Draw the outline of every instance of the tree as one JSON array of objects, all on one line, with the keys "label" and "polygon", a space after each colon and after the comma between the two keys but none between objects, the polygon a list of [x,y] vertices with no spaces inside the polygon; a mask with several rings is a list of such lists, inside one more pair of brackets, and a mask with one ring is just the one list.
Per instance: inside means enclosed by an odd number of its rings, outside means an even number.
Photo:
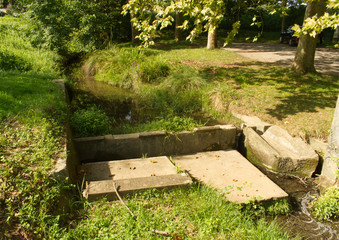
[{"label": "tree", "polygon": [[314,60],[316,48],[317,35],[321,33],[324,29],[329,27],[336,28],[339,24],[339,19],[336,13],[330,15],[329,13],[325,13],[326,7],[333,10],[339,9],[339,2],[336,0],[310,0],[308,3],[305,14],[302,30],[298,25],[293,28],[296,32],[295,34],[300,37],[300,38],[292,68],[296,73],[305,74],[311,72],[316,72],[314,65]]},{"label": "tree", "polygon": [[[301,35],[292,67],[292,71],[293,70],[298,73],[305,74],[311,72],[316,72],[314,65],[314,60],[316,48],[316,35],[312,36],[308,34],[304,34],[306,35]],[[309,18],[316,16],[323,16],[326,8],[326,0],[312,0],[314,1],[309,1],[305,12],[304,23]]]}]

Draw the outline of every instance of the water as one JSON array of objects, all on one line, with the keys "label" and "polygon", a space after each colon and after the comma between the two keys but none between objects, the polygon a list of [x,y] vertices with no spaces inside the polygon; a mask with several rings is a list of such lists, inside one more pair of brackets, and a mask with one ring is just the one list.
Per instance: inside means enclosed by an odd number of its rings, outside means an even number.
[{"label": "water", "polygon": [[315,179],[305,179],[285,174],[281,174],[266,170],[261,169],[267,176],[289,194],[290,199],[293,209],[294,210],[285,216],[279,216],[277,219],[281,226],[289,232],[291,236],[299,236],[303,239],[312,240],[339,240],[339,221],[333,222],[334,221],[320,222],[314,219],[311,215],[309,207],[310,202],[316,197],[319,196],[319,192],[318,187],[315,183]]}]

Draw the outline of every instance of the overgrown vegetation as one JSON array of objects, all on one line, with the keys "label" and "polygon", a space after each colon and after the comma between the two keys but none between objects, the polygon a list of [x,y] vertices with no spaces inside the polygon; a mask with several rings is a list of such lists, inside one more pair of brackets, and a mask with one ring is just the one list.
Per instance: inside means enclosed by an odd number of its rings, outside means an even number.
[{"label": "overgrown vegetation", "polygon": [[[127,89],[131,94],[127,97],[132,103],[126,107],[131,111],[123,114],[110,115],[111,109],[105,109],[108,115],[115,118],[113,125],[113,133],[121,133],[141,130],[159,130],[156,126],[150,123],[156,121],[170,119],[174,116],[194,119],[204,124],[211,118],[219,119],[219,122],[237,124],[236,120],[230,116],[230,110],[242,114],[255,115],[268,122],[279,125],[288,130],[293,136],[300,136],[307,141],[309,137],[314,137],[327,139],[339,86],[338,77],[329,75],[311,74],[303,76],[293,74],[286,68],[281,68],[266,64],[251,62],[234,53],[223,50],[208,51],[195,45],[189,45],[181,43],[173,44],[162,44],[152,49],[142,50],[122,45],[116,46],[93,54],[84,63],[80,78],[93,79],[106,82],[112,85]],[[98,96],[97,90],[86,89],[86,99],[90,96],[97,100]],[[141,72],[140,67],[142,63],[146,69],[152,69],[152,77],[146,77]],[[137,128],[141,125],[154,126],[154,128]],[[73,106],[77,109],[82,105],[74,102]],[[127,98],[123,94],[122,99]]]},{"label": "overgrown vegetation", "polygon": [[311,205],[312,209],[312,213],[316,219],[322,220],[337,219],[339,218],[339,191],[338,187],[334,186],[334,187],[329,188],[326,192],[317,199],[314,200]]}]

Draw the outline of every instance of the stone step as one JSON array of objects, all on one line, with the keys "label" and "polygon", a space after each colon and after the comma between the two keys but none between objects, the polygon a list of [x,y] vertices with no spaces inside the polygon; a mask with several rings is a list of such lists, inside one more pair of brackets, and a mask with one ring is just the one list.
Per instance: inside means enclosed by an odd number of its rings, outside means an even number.
[{"label": "stone step", "polygon": [[[117,198],[113,185],[114,182],[117,186],[119,194],[123,195],[152,188],[160,188],[173,187],[192,183],[190,175],[201,182],[219,190],[225,194],[226,198],[230,201],[238,203],[244,203],[249,200],[255,200],[259,201],[270,200],[274,200],[288,196],[285,192],[255,167],[236,150],[227,150],[223,151],[213,151],[173,157],[173,161],[177,166],[173,165],[169,158],[165,156],[104,162],[88,163],[83,165],[86,181],[86,189],[83,195],[90,201],[94,201],[104,197],[108,200],[114,200]],[[185,170],[189,174],[177,172],[178,168]]]},{"label": "stone step", "polygon": [[87,182],[86,190],[84,192],[84,196],[90,201],[95,201],[100,199],[105,198],[109,201],[118,200],[113,184],[115,183],[118,192],[120,196],[124,196],[124,195],[137,192],[142,191],[153,188],[158,189],[175,187],[192,183],[191,178],[184,173],[180,174],[174,174],[158,176],[145,177],[125,179],[115,180],[111,180],[91,181]]},{"label": "stone step", "polygon": [[159,188],[173,187],[193,183],[190,177],[184,173],[180,174],[177,172],[176,168],[166,155],[159,157],[143,158],[135,159],[90,163],[83,164],[82,168],[85,173],[86,184],[86,188],[83,195],[90,201],[94,201],[104,197],[106,197],[108,201],[116,199],[116,194],[112,183],[115,182],[118,189],[119,194],[123,195],[134,192],[154,188],[161,189]]},{"label": "stone step", "polygon": [[219,151],[205,152],[194,154],[174,157],[173,160],[178,167],[185,170],[193,177],[199,181],[219,190],[225,194],[227,200],[237,203],[245,203],[251,200],[261,201],[272,200],[288,197],[288,194],[266,176],[253,165],[236,150],[229,150],[227,151]]}]

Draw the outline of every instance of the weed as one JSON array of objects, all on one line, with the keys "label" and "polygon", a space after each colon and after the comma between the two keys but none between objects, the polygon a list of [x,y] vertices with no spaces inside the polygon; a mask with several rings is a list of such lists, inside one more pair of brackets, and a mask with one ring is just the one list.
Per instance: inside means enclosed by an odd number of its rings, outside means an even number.
[{"label": "weed", "polygon": [[96,106],[95,106],[90,107],[92,108],[79,110],[73,113],[73,115],[71,118],[71,125],[73,129],[76,136],[96,136],[111,132],[111,126],[110,121],[106,114]]},{"label": "weed", "polygon": [[334,187],[329,188],[324,194],[317,199],[315,200],[311,203],[312,213],[314,217],[320,220],[328,220],[332,218],[338,218],[339,216],[339,191],[338,187],[334,186]]}]

